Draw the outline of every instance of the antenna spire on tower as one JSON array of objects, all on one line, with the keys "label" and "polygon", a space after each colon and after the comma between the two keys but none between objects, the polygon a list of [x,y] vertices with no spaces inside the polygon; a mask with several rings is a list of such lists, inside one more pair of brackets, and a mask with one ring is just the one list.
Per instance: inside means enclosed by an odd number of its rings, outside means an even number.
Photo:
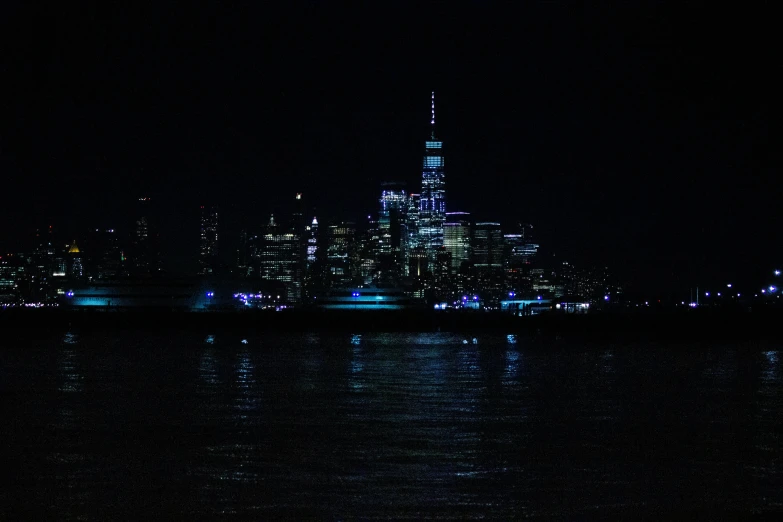
[{"label": "antenna spire on tower", "polygon": [[436,92],[432,91],[431,96],[431,117],[432,135],[434,139],[434,135],[435,113],[435,93]]}]

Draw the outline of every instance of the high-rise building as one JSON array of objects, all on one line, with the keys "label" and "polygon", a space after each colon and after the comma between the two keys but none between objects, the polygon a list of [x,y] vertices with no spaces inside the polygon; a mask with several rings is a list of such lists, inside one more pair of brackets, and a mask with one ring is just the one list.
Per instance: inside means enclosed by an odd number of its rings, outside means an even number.
[{"label": "high-rise building", "polygon": [[284,226],[275,221],[273,214],[267,225],[263,227],[262,232],[258,237],[254,254],[257,262],[259,275],[263,279],[269,281],[276,281],[282,283],[286,289],[285,302],[290,303],[298,303],[301,298],[302,283],[300,266],[302,261],[300,252],[301,238],[293,232],[293,228]]},{"label": "high-rise building", "polygon": [[67,276],[68,270],[68,264],[64,254],[56,254],[52,261],[52,265],[51,274],[53,278],[58,278]]},{"label": "high-rise building", "polygon": [[531,264],[538,250],[539,246],[534,240],[533,233],[533,227],[529,224],[519,224],[517,229],[512,233],[504,235],[508,256],[508,264],[513,267]]},{"label": "high-rise building", "polygon": [[316,262],[318,247],[318,222],[316,217],[313,217],[311,224],[306,227],[307,246],[306,255],[307,266],[308,268]]},{"label": "high-rise building", "polygon": [[13,303],[19,298],[19,263],[11,256],[0,256],[0,303]]},{"label": "high-rise building", "polygon": [[133,233],[131,255],[133,276],[144,276],[157,275],[161,270],[160,241],[158,225],[151,199],[150,197],[140,197],[138,201],[138,215]]},{"label": "high-rise building", "polygon": [[46,279],[59,269],[59,265],[55,262],[62,252],[60,248],[55,247],[53,226],[49,226],[46,232],[36,231],[36,247],[31,258],[35,274],[42,278]]},{"label": "high-rise building", "polygon": [[477,222],[474,228],[472,244],[473,248],[473,261],[474,265],[478,270],[487,269],[498,269],[502,268],[503,245],[503,237],[499,223],[495,222]]},{"label": "high-rise building", "polygon": [[106,280],[120,278],[126,276],[125,263],[125,256],[119,241],[118,235],[114,228],[99,228],[94,230],[88,237],[87,250],[89,263],[88,266],[88,273],[93,279]]},{"label": "high-rise building", "polygon": [[425,290],[429,287],[430,282],[430,260],[426,249],[422,246],[415,246],[409,253],[407,270],[411,283],[409,295],[415,298],[423,298]]},{"label": "high-rise building", "polygon": [[434,295],[443,298],[448,295],[452,285],[452,276],[454,272],[452,268],[452,254],[444,247],[440,247],[436,253],[434,262],[431,269],[432,277],[432,282],[431,287]]},{"label": "high-rise building", "polygon": [[348,221],[328,226],[327,247],[327,263],[332,285],[336,287],[345,287],[352,285],[351,262],[351,258],[355,251],[356,233],[356,224]]},{"label": "high-rise building", "polygon": [[538,250],[538,245],[534,242],[532,225],[526,224],[520,224],[510,233],[504,234],[505,250],[505,259],[504,263],[506,275],[507,288],[519,295],[527,295],[535,293],[532,287],[533,279],[530,272],[533,260]]},{"label": "high-rise building", "polygon": [[84,275],[84,268],[82,260],[81,252],[74,239],[68,250],[68,277],[72,280],[76,280],[81,279]]},{"label": "high-rise building", "polygon": [[[350,256],[350,271],[352,284],[366,285],[370,284],[380,276],[380,269],[384,267],[387,276],[392,270],[393,263],[389,263],[391,255],[381,255],[379,251],[380,239],[380,232],[377,219],[374,219],[372,215],[367,215],[367,219],[362,231],[357,231],[357,239]],[[385,262],[381,263],[382,258]]]},{"label": "high-rise building", "polygon": [[503,289],[503,257],[504,243],[500,223],[494,222],[477,222],[473,228],[472,247],[473,264],[477,280],[475,285],[488,296],[497,296]]},{"label": "high-rise building", "polygon": [[443,227],[446,212],[445,189],[443,143],[436,139],[434,130],[435,120],[434,92],[432,92],[431,111],[431,138],[425,142],[425,154],[423,159],[422,186],[420,201],[419,229],[418,231],[421,243],[427,250],[429,256],[434,260],[435,251],[443,245]]},{"label": "high-rise building", "polygon": [[403,271],[403,275],[410,276],[411,275],[409,268],[411,264],[411,257],[414,250],[420,246],[419,226],[420,206],[420,194],[410,194],[408,198],[408,206],[405,218],[405,235],[402,247],[402,257],[404,266]]},{"label": "high-rise building", "polygon": [[308,234],[308,225],[306,217],[306,201],[303,193],[295,193],[292,204],[290,229],[299,239],[299,247],[298,262],[295,267],[297,281],[303,281],[305,275],[307,264]]},{"label": "high-rise building", "polygon": [[60,261],[66,261],[62,248],[55,247],[56,242],[53,227],[49,226],[47,230],[42,232],[39,228],[36,232],[36,246],[31,254],[27,257],[23,267],[20,284],[20,297],[27,302],[43,302],[54,295],[53,278],[54,273],[60,275],[61,271],[67,272],[67,267],[63,269]]},{"label": "high-rise building", "polygon": [[201,205],[200,230],[199,272],[199,273],[205,275],[214,273],[218,267],[218,250],[219,244],[218,221],[218,208],[215,206],[207,206]]},{"label": "high-rise building", "polygon": [[454,271],[459,270],[463,263],[470,262],[471,256],[471,237],[470,214],[466,212],[450,212],[446,214],[446,221],[444,224],[444,246],[447,251],[451,253],[451,264]]},{"label": "high-rise building", "polygon": [[395,182],[383,182],[381,186],[381,193],[378,219],[379,241],[379,254],[399,253],[404,240],[405,225],[408,208],[408,196],[403,183]]},{"label": "high-rise building", "polygon": [[240,232],[237,250],[236,269],[236,273],[241,277],[247,277],[250,275],[251,261],[251,239],[255,239],[249,235],[247,229],[243,228]]}]

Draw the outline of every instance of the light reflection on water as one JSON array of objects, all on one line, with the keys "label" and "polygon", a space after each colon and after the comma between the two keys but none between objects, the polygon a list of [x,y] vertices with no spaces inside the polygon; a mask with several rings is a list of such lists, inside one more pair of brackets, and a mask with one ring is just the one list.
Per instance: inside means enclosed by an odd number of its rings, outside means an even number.
[{"label": "light reflection on water", "polygon": [[215,386],[220,385],[220,381],[217,370],[215,353],[213,349],[204,349],[200,360],[199,369],[199,378],[205,383],[211,386]]},{"label": "light reflection on water", "polygon": [[[751,462],[747,464],[748,472],[758,479],[767,479],[774,476],[776,484],[783,484],[783,461],[781,457],[783,445],[780,433],[780,418],[783,407],[783,383],[781,379],[779,358],[781,352],[777,350],[766,350],[761,355],[760,385],[757,394],[759,403],[755,413],[755,424],[760,428],[754,431],[754,445],[756,450],[766,457],[760,462]],[[778,510],[783,509],[783,499],[774,488],[762,488],[764,501],[772,508]]]},{"label": "light reflection on water", "polygon": [[237,420],[244,423],[253,422],[259,420],[253,418],[249,414],[257,410],[260,402],[256,385],[255,374],[255,369],[249,353],[245,352],[239,354],[235,369],[235,385],[238,391],[234,406],[239,412]]},{"label": "light reflection on water", "polygon": [[68,393],[75,393],[83,390],[83,376],[80,372],[77,353],[75,349],[71,347],[60,349],[60,358],[58,366],[59,370],[60,384],[59,390]]},{"label": "light reflection on water", "polygon": [[0,508],[0,519],[31,519],[19,514],[33,508],[38,519],[192,518],[280,519],[471,518],[506,520],[524,517],[627,516],[671,509],[762,511],[780,507],[783,392],[777,347],[744,352],[735,347],[695,348],[656,346],[593,347],[537,344],[529,339],[481,334],[478,344],[462,344],[466,336],[447,334],[359,334],[244,337],[216,331],[219,342],[206,343],[202,334],[148,339],[139,333],[109,342],[93,336],[60,338],[56,346],[0,359],[3,391],[10,394],[15,421],[1,434],[20,450],[9,454],[11,466],[20,470],[20,481],[9,488],[19,505]]}]

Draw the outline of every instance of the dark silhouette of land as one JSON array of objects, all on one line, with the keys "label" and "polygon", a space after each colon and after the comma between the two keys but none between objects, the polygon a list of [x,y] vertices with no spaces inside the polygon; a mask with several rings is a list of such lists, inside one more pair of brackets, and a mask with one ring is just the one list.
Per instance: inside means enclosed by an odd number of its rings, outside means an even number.
[{"label": "dark silhouette of land", "polygon": [[738,342],[756,340],[779,340],[783,310],[772,308],[750,312],[733,309],[629,312],[605,312],[580,315],[549,314],[527,317],[519,317],[500,312],[431,311],[427,310],[391,312],[291,310],[287,311],[195,312],[152,310],[101,311],[56,309],[45,310],[7,309],[0,312],[0,330],[11,336],[33,336],[72,329],[81,331],[98,330],[105,331],[179,329],[209,333],[217,331],[297,333],[302,332],[453,332],[467,335],[492,332],[551,340],[574,340],[620,342],[658,341],[662,340]]}]

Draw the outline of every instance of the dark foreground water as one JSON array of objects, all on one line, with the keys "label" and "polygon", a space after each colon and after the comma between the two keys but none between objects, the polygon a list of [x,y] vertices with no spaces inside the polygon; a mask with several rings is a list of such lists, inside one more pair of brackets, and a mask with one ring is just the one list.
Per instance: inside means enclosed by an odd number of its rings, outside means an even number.
[{"label": "dark foreground water", "polygon": [[212,339],[190,332],[136,333],[67,335],[47,340],[3,339],[0,350],[1,448],[4,482],[0,491],[0,519],[79,520],[156,519],[425,519],[617,516],[639,518],[694,513],[769,513],[783,509],[782,479],[783,379],[780,347],[765,345],[604,345],[544,344],[498,335],[463,344],[463,337],[449,334],[298,335],[246,337],[216,331]]}]

